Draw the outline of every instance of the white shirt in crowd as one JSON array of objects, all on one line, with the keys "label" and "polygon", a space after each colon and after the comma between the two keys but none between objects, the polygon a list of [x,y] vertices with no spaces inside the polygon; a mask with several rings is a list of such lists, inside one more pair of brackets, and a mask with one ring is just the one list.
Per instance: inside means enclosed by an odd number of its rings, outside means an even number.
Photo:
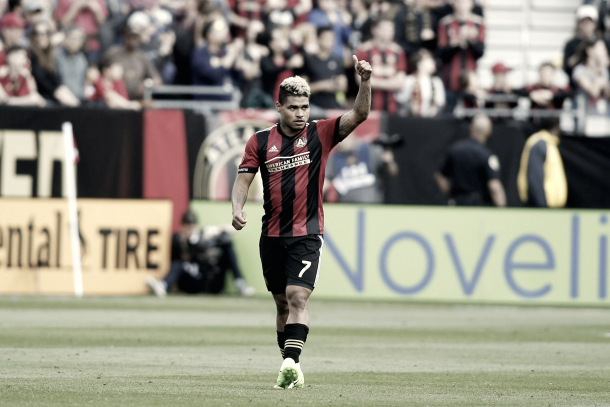
[{"label": "white shirt in crowd", "polygon": [[401,106],[401,113],[414,116],[429,117],[436,115],[446,104],[446,99],[444,86],[440,78],[436,76],[431,77],[425,76],[407,75],[403,88],[395,93],[395,99]]}]

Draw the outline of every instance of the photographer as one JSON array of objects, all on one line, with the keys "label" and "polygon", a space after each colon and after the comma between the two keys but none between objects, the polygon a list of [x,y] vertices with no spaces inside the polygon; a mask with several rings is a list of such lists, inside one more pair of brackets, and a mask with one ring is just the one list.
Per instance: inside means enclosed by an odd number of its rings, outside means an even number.
[{"label": "photographer", "polygon": [[325,190],[327,190],[326,200],[330,202],[351,203],[383,203],[385,181],[387,177],[395,177],[398,173],[398,168],[391,147],[398,142],[391,136],[382,135],[375,143],[360,142],[353,134],[337,145],[335,152],[328,159],[326,170]]},{"label": "photographer", "polygon": [[211,226],[206,227],[202,230],[198,228],[196,216],[190,210],[183,215],[182,220],[181,230],[172,237],[171,264],[170,270],[163,280],[159,281],[150,276],[146,277],[146,283],[152,292],[163,298],[175,283],[180,291],[191,294],[205,293],[218,294],[224,289],[226,270],[231,269],[238,292],[243,296],[250,296],[254,294],[254,289],[247,285],[240,271],[230,236],[221,227]]}]

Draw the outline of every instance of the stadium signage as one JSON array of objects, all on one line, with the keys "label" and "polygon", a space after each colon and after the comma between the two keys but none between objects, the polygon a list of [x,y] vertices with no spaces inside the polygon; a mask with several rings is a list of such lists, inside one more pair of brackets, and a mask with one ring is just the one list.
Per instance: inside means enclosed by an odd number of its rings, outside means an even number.
[{"label": "stadium signage", "polygon": [[250,137],[256,132],[267,128],[274,124],[269,121],[258,119],[242,119],[221,126],[207,136],[199,151],[194,171],[193,194],[194,198],[211,199],[227,199],[237,172],[237,168],[243,157],[246,144]]},{"label": "stadium signage", "polygon": [[[149,273],[158,277],[166,273],[169,267],[169,243],[171,235],[171,203],[166,201],[102,200],[84,199],[79,201],[79,230],[85,294],[128,294],[145,293],[144,277]],[[68,294],[73,292],[71,258],[66,201],[59,199],[1,199],[0,205],[0,294]]]},{"label": "stadium signage", "polygon": [[57,131],[42,131],[38,133],[30,130],[1,130],[0,135],[0,155],[2,163],[0,167],[0,195],[7,197],[40,197],[65,196],[65,189],[61,180],[62,161],[64,156],[62,133]]},{"label": "stadium signage", "polygon": [[[333,205],[325,205],[325,248],[316,296],[331,298],[370,299],[409,299],[444,301],[608,305],[608,251],[610,228],[607,212],[589,210],[577,211],[555,210],[472,208]],[[256,241],[260,233],[259,222],[262,212],[255,203],[247,205],[248,227],[234,236],[242,264],[257,264],[248,280],[256,283],[261,278]],[[192,203],[203,221],[215,222],[231,213],[230,203]]]},{"label": "stadium signage", "polygon": [[[354,215],[355,235],[349,240],[334,221],[341,218],[346,225],[345,212],[353,212],[355,208],[342,208],[341,215],[336,214],[341,207],[328,207],[327,214],[326,244],[334,259],[323,264],[330,266],[335,263],[351,284],[355,292],[370,296],[390,297],[395,296],[437,300],[455,300],[522,301],[607,303],[608,279],[608,241],[607,214],[591,211],[564,211],[469,209],[445,208],[389,208],[383,211],[386,219],[395,219],[392,225],[382,219],[379,207],[359,208]],[[347,250],[345,242],[352,240],[357,250]],[[380,282],[384,285],[383,291],[367,287]]]}]

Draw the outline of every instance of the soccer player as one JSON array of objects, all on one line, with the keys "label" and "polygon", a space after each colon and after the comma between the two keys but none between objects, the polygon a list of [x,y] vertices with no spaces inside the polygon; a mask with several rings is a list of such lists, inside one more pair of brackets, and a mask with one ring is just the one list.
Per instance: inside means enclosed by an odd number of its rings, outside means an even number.
[{"label": "soccer player", "polygon": [[372,69],[369,63],[353,56],[356,71],[361,79],[361,85],[352,110],[338,118],[308,123],[309,111],[310,87],[305,80],[297,76],[287,78],[281,83],[276,108],[280,115],[280,122],[272,127],[257,132],[248,141],[232,193],[233,215],[232,225],[238,230],[245,228],[247,221],[244,209],[250,185],[256,173],[260,167],[264,189],[264,215],[262,219],[262,230],[259,247],[265,283],[275,300],[277,311],[277,339],[284,361],[281,366],[275,388],[282,389],[303,387],[304,377],[299,364],[299,357],[306,341],[309,330],[308,304],[309,298],[317,282],[323,243],[323,224],[322,192],[326,163],[330,151],[369,116],[371,100],[371,88],[370,81]]}]

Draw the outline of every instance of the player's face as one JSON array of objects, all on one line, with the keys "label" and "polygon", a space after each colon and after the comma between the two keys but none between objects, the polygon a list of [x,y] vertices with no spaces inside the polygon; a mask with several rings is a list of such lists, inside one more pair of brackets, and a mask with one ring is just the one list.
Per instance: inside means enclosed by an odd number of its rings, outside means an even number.
[{"label": "player's face", "polygon": [[280,115],[282,124],[294,131],[299,131],[303,129],[308,121],[310,112],[309,109],[309,99],[304,96],[288,96],[283,104],[276,102],[276,108]]}]

